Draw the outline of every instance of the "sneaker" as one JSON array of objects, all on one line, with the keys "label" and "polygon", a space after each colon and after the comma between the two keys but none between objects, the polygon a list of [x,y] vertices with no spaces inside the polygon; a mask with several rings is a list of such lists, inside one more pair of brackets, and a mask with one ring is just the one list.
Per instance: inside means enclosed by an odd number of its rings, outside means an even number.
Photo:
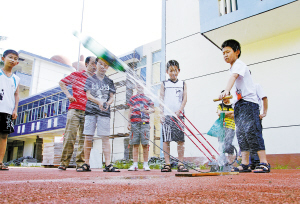
[{"label": "sneaker", "polygon": [[127,170],[130,171],[138,171],[138,167],[133,165]]},{"label": "sneaker", "polygon": [[144,171],[150,171],[150,169],[148,165],[144,165],[143,167]]}]

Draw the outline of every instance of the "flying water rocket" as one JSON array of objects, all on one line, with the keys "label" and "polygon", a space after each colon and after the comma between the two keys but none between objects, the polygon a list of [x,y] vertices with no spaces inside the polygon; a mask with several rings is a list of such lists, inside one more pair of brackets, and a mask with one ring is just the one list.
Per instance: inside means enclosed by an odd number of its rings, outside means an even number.
[{"label": "flying water rocket", "polygon": [[104,47],[91,37],[89,36],[85,36],[80,33],[74,30],[73,35],[79,39],[83,46],[94,54],[100,59],[107,63],[110,67],[117,71],[125,72],[125,71],[129,69],[128,65],[127,65],[112,53]]}]

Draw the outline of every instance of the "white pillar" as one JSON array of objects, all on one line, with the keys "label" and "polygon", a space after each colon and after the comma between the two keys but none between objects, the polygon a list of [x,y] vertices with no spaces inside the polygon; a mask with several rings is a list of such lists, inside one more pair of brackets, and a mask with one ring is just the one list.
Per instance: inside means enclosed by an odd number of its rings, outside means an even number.
[{"label": "white pillar", "polygon": [[236,11],[237,9],[236,0],[231,0],[232,4],[232,11]]},{"label": "white pillar", "polygon": [[220,0],[220,12],[222,16],[225,14],[225,0]]},{"label": "white pillar", "polygon": [[227,14],[230,13],[231,13],[231,0],[226,0]]}]

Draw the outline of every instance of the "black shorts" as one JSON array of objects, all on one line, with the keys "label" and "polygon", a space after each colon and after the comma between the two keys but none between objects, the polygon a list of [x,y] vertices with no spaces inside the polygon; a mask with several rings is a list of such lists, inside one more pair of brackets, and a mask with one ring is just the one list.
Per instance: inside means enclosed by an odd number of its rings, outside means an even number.
[{"label": "black shorts", "polygon": [[[185,142],[184,133],[182,130],[184,130],[184,128],[183,126],[175,117],[166,115],[168,116],[165,116],[165,121],[162,126],[162,130],[163,142],[167,142],[174,141],[179,142],[177,141],[184,142]],[[183,116],[180,116],[180,118],[183,122]],[[174,123],[176,122],[181,128],[181,129]]]},{"label": "black shorts", "polygon": [[259,117],[259,105],[255,103],[249,102],[242,99],[235,104],[234,116],[236,127],[236,133],[239,145],[241,151],[245,151],[256,152],[261,150],[265,150],[264,140],[263,139],[261,135],[262,129],[262,128]]},{"label": "black shorts", "polygon": [[0,133],[9,134],[14,132],[14,126],[12,118],[12,115],[5,113],[0,113]]}]

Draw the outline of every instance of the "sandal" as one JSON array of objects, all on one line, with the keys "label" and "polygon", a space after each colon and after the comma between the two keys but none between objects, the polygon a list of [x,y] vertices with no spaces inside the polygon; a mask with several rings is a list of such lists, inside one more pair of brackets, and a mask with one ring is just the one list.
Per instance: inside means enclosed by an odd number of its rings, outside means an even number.
[{"label": "sandal", "polygon": [[249,165],[240,164],[242,165],[239,165],[243,168],[242,169],[241,171],[238,167],[233,167],[231,170],[231,172],[233,172],[246,173],[251,172],[251,169],[249,169]]},{"label": "sandal", "polygon": [[0,165],[0,170],[9,170],[9,168],[5,165],[2,163]]},{"label": "sandal", "polygon": [[[268,164],[264,163],[259,163],[258,167],[257,165],[254,171],[252,172],[257,173],[269,173],[271,171],[271,167],[269,163]],[[257,170],[259,170],[257,169],[263,169],[259,171],[255,171]]]},{"label": "sandal", "polygon": [[172,170],[171,169],[171,165],[169,164],[165,164],[163,168],[162,167],[161,172],[171,172]]},{"label": "sandal", "polygon": [[104,168],[103,172],[120,172],[117,167],[115,167],[111,164],[107,166],[105,164],[105,170]]},{"label": "sandal", "polygon": [[65,165],[61,165],[57,168],[60,170],[66,170],[67,168]]},{"label": "sandal", "polygon": [[177,166],[177,172],[189,172],[189,170],[182,164],[181,164]]},{"label": "sandal", "polygon": [[90,165],[86,164],[83,164],[82,166],[76,168],[76,171],[79,172],[83,172],[92,171],[90,169]]}]

